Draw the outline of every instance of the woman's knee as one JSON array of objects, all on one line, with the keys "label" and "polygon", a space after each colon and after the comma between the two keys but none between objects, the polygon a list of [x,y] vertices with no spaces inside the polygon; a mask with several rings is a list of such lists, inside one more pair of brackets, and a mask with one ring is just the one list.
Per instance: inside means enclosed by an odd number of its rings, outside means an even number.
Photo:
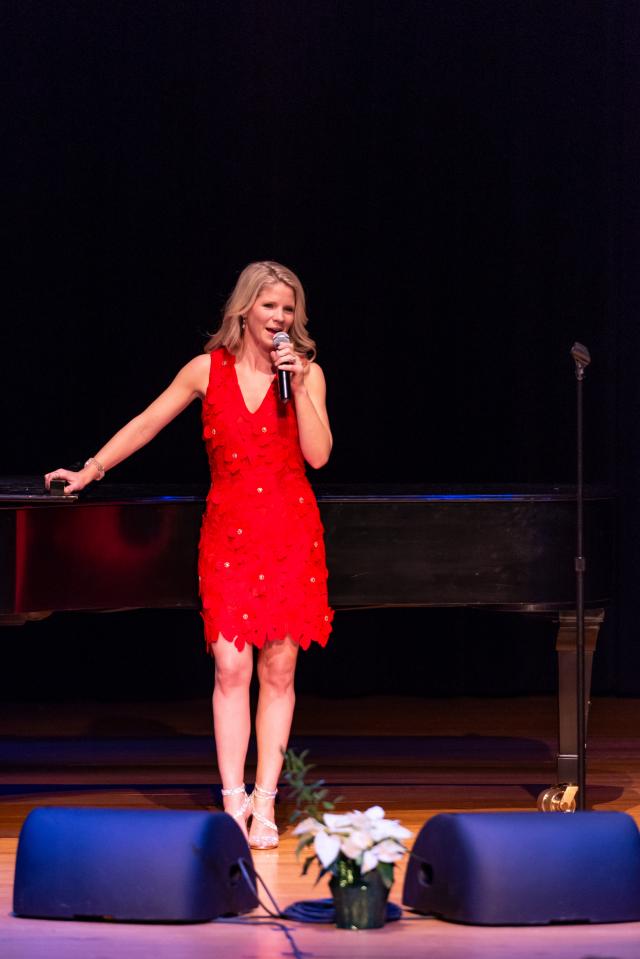
[{"label": "woman's knee", "polygon": [[251,679],[253,662],[250,648],[247,647],[241,652],[224,638],[220,637],[214,647],[215,669],[215,687],[223,692],[227,692],[235,689],[248,687]]},{"label": "woman's knee", "polygon": [[258,666],[258,675],[261,687],[266,687],[276,695],[285,695],[292,692],[294,685],[294,681],[296,660],[295,656],[279,655],[271,656],[267,655],[260,658]]}]

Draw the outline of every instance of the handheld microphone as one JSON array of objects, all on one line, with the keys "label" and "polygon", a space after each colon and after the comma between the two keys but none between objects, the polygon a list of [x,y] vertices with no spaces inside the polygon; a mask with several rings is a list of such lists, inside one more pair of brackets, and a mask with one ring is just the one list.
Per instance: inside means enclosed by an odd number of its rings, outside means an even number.
[{"label": "handheld microphone", "polygon": [[[285,403],[289,401],[291,397],[291,380],[290,371],[278,369],[277,375],[278,379],[278,389],[281,402]],[[275,350],[280,345],[289,345],[291,341],[289,336],[285,331],[280,331],[273,336],[273,345]]]}]

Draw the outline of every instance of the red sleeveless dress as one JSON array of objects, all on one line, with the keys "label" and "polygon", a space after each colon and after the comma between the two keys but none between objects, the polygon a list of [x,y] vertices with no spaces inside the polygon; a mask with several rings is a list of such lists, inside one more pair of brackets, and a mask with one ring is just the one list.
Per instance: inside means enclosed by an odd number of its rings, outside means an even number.
[{"label": "red sleeveless dress", "polygon": [[220,633],[241,651],[247,643],[261,648],[266,641],[281,640],[288,635],[305,650],[313,640],[326,646],[333,614],[327,603],[327,574],[322,527],[316,500],[305,473],[293,400],[285,405],[279,401],[275,379],[258,409],[252,414],[247,408],[236,375],[235,358],[223,348],[212,352],[208,388],[203,404],[203,433],[213,478],[201,530],[199,553],[200,591],[207,646],[216,641]]}]

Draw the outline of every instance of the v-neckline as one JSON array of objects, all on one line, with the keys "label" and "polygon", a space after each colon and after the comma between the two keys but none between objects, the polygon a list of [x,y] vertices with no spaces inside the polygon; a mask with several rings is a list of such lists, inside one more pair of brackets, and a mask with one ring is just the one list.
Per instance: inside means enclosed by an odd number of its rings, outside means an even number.
[{"label": "v-neckline", "polygon": [[260,411],[272,389],[275,378],[275,374],[272,378],[267,389],[264,394],[261,401],[254,411],[249,409],[239,379],[236,366],[236,357],[230,354],[230,355],[234,378],[241,401],[248,415],[253,416],[257,414]]}]

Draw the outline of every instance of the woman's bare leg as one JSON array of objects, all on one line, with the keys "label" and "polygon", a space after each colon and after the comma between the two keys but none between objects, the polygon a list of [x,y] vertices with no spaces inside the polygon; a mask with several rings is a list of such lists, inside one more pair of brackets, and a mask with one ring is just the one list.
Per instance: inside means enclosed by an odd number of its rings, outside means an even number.
[{"label": "woman's bare leg", "polygon": [[[241,652],[220,634],[217,641],[211,647],[215,662],[215,678],[213,696],[213,722],[218,766],[223,788],[231,789],[244,783],[244,769],[250,733],[250,712],[249,693],[253,664],[253,648],[247,644]],[[225,811],[232,814],[240,808],[244,798],[242,794],[223,797]],[[241,817],[237,820],[246,835],[245,819]]]},{"label": "woman's bare leg", "polygon": [[[295,702],[294,679],[298,645],[287,636],[283,641],[267,643],[259,653],[257,666],[260,686],[256,719],[257,757],[256,784],[268,791],[275,791],[283,762],[282,751],[287,748]],[[270,820],[274,820],[274,800],[254,794],[254,810]],[[268,829],[254,819],[251,829],[252,838],[270,834]]]}]

